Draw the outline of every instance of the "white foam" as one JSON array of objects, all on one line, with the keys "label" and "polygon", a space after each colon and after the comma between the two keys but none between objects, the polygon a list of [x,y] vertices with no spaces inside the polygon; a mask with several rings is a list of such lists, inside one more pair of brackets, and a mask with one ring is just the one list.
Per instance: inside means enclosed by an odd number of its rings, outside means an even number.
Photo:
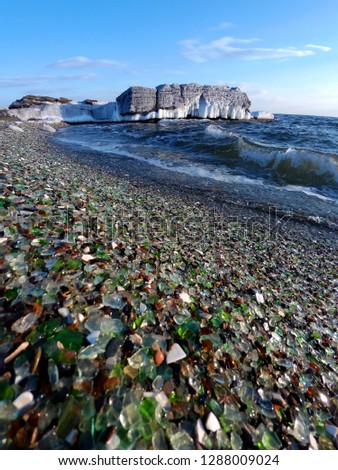
[{"label": "white foam", "polygon": [[272,112],[262,111],[255,111],[251,113],[251,117],[255,119],[269,120],[273,120],[275,119],[274,114],[270,113]]},{"label": "white foam", "polygon": [[313,188],[307,188],[302,186],[296,185],[287,185],[282,188],[284,189],[291,192],[300,192],[309,196],[315,197],[324,201],[333,202],[338,204],[338,200],[325,196],[316,192],[317,191]]},{"label": "white foam", "polygon": [[336,183],[338,183],[338,165],[332,156],[301,149],[295,149],[290,147],[285,150],[279,150],[267,151],[268,147],[262,145],[250,146],[241,138],[240,145],[240,156],[245,160],[250,161],[254,161],[262,167],[266,167],[271,165],[273,169],[277,169],[283,162],[289,164],[291,168],[304,168],[304,171],[311,171],[319,176],[330,174]]},{"label": "white foam", "polygon": [[222,139],[236,136],[234,133],[226,131],[226,130],[218,126],[213,125],[209,125],[205,130],[205,134],[208,136],[210,136],[217,139]]}]

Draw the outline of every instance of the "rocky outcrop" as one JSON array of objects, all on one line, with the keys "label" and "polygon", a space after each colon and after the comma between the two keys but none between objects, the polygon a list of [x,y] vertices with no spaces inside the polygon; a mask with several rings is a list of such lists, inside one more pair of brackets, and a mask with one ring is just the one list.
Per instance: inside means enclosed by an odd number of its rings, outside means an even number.
[{"label": "rocky outcrop", "polygon": [[66,98],[54,98],[46,96],[40,96],[28,95],[10,105],[8,112],[9,115],[21,120],[40,120],[61,121],[78,123],[93,122],[149,121],[163,119],[205,118],[214,119],[250,119],[250,101],[247,95],[238,88],[230,88],[226,86],[212,86],[193,84],[166,84],[153,88],[135,86],[128,89],[117,97],[116,101],[103,104],[91,99],[84,100],[80,103],[76,103]]},{"label": "rocky outcrop", "polygon": [[135,86],[127,89],[127,90],[117,97],[116,101],[117,101],[121,115],[146,114],[150,112],[156,111],[156,89],[144,87]]},{"label": "rocky outcrop", "polygon": [[85,104],[92,105],[100,103],[98,102],[100,101],[93,99],[86,99],[84,100],[80,103]]},{"label": "rocky outcrop", "polygon": [[0,119],[2,120],[6,120],[10,121],[14,120],[14,117],[10,115],[10,114],[9,110],[5,108],[1,108],[0,111]]},{"label": "rocky outcrop", "polygon": [[182,85],[174,84],[170,85],[164,84],[166,85],[161,85],[156,88],[156,92],[157,109],[166,109],[173,110],[182,106],[184,106],[186,100],[183,95],[183,90]]},{"label": "rocky outcrop", "polygon": [[117,101],[121,115],[130,115],[155,113],[153,118],[180,118],[195,117],[208,118],[243,119],[249,117],[250,100],[246,94],[242,92],[237,88],[230,88],[226,86],[202,86],[194,83],[181,85],[175,84],[170,85],[166,84],[158,86],[156,89],[143,87],[132,87],[127,90],[118,97]]},{"label": "rocky outcrop", "polygon": [[62,97],[56,98],[48,96],[27,95],[22,98],[13,102],[9,107],[9,109],[13,109],[28,108],[32,106],[36,106],[48,104],[52,104],[56,103],[63,104],[70,103],[71,101],[70,99]]}]

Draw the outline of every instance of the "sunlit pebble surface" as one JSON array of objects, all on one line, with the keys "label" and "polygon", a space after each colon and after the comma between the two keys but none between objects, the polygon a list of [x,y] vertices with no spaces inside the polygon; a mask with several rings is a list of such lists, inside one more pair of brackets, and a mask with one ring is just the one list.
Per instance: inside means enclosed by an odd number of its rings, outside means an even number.
[{"label": "sunlit pebble surface", "polygon": [[[8,129],[6,123],[0,123],[1,176],[0,275],[0,442],[3,449],[321,449],[338,449],[337,348],[337,260],[335,250],[324,243],[311,243],[287,234],[263,240],[264,227],[256,225],[248,237],[240,237],[240,223],[228,225],[220,238],[199,228],[191,214],[202,219],[208,215],[203,204],[186,202],[146,187],[136,188],[131,183],[75,163],[51,146],[41,124],[19,124],[24,132]],[[113,217],[111,227],[95,227],[95,218],[102,219],[107,212]],[[162,220],[178,222],[172,231],[159,230]]]}]

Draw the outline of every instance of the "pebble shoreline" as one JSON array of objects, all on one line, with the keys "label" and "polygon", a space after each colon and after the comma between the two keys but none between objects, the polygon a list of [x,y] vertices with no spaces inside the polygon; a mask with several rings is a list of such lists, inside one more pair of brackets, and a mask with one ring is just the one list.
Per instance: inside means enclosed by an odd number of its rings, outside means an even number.
[{"label": "pebble shoreline", "polygon": [[38,123],[19,124],[24,132],[8,129],[8,123],[0,122],[1,185],[0,268],[0,448],[8,449],[338,449],[337,295],[338,291],[336,246],[321,239],[313,242],[301,232],[276,231],[273,227],[214,211],[196,198],[183,199],[179,193],[162,191],[157,187],[135,185],[133,181],[78,163],[49,140],[49,132]]}]

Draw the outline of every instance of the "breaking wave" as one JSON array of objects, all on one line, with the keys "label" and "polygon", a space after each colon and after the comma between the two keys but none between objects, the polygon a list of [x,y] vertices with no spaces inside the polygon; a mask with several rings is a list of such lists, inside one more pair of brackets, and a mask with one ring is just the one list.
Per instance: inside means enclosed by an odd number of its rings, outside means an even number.
[{"label": "breaking wave", "polygon": [[[338,189],[338,159],[337,155],[319,151],[310,150],[305,148],[283,147],[279,145],[269,144],[245,137],[215,125],[209,125],[205,130],[204,134],[207,141],[208,149],[219,156],[223,155],[226,159],[224,164],[245,170],[253,176],[258,169],[259,176],[266,176],[269,180],[273,180],[277,183],[286,185],[295,184],[319,188],[324,188]],[[228,144],[233,145],[230,152]]]},{"label": "breaking wave", "polygon": [[257,189],[263,187],[273,191],[284,189],[292,194],[301,193],[314,196],[318,199],[338,202],[338,120],[334,118],[323,118],[303,116],[281,116],[272,123],[251,123],[202,120],[164,120],[157,123],[135,123],[73,126],[59,130],[56,137],[59,141],[95,150],[108,155],[108,158],[132,158],[157,167],[188,175],[236,185],[243,184]]}]

